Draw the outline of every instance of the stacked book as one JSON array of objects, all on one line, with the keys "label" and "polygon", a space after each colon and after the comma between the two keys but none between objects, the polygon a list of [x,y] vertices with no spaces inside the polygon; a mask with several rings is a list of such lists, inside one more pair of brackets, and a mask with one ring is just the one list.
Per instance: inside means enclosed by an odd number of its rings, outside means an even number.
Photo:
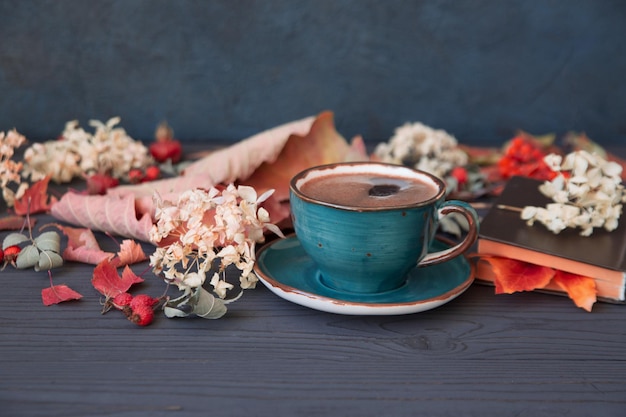
[{"label": "stacked book", "polygon": [[[510,208],[523,208],[527,206],[543,207],[552,201],[539,192],[540,181],[521,177],[514,177],[509,182],[481,223],[478,244],[478,255],[488,255],[508,258],[592,278],[596,284],[597,297],[599,301],[621,303],[625,302],[626,272],[626,219],[622,218],[617,229],[610,232],[603,229],[596,229],[591,236],[582,237],[576,229],[566,229],[556,235],[540,224],[528,225],[520,217],[520,212]],[[496,277],[488,262],[477,262],[476,279],[493,283]],[[564,293],[561,288],[551,283],[542,290]]]}]

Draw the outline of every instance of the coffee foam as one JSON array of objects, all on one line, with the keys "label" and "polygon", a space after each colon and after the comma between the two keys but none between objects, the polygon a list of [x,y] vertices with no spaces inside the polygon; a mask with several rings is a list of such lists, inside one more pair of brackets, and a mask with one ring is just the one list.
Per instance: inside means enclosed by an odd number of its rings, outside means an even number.
[{"label": "coffee foam", "polygon": [[425,173],[416,171],[399,165],[357,163],[355,164],[341,164],[309,170],[294,181],[292,185],[302,194],[310,199],[331,205],[346,207],[371,209],[400,207],[419,204],[437,197],[443,192],[443,185],[440,181]]}]

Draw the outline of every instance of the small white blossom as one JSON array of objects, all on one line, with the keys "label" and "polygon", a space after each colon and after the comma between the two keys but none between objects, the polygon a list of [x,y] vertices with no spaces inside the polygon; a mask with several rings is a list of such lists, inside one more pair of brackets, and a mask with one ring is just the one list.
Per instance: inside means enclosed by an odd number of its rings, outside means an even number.
[{"label": "small white blossom", "polygon": [[115,127],[120,121],[119,116],[111,119],[105,124],[99,121],[90,121],[90,125],[96,129],[92,135],[80,127],[77,121],[67,122],[60,138],[42,143],[37,143],[26,149],[24,155],[24,175],[36,180],[48,175],[57,183],[66,183],[75,178],[96,173],[107,174],[114,178],[124,178],[130,170],[135,168],[144,169],[153,162],[147,147],[140,142],[132,139],[122,127]]},{"label": "small white blossom", "polygon": [[386,143],[380,143],[373,153],[384,162],[410,166],[433,174],[443,179],[454,167],[466,165],[468,161],[468,155],[458,147],[457,140],[452,136],[443,130],[436,130],[421,123],[407,123],[396,129],[393,137]]},{"label": "small white blossom", "polygon": [[557,175],[550,181],[545,182],[539,186],[540,192],[555,201],[543,208],[529,206],[522,209],[521,218],[531,225],[536,221],[541,223],[554,233],[558,233],[567,228],[579,228],[581,236],[588,236],[592,234],[594,228],[602,228],[611,231],[617,228],[622,209],[622,205],[626,200],[626,195],[621,180],[622,167],[614,162],[609,162],[597,155],[582,151],[577,151],[569,154],[564,158],[553,154],[546,156],[544,160]]},{"label": "small white blossom", "polygon": [[150,231],[150,239],[156,244],[170,242],[158,247],[149,259],[155,273],[162,274],[167,282],[177,285],[179,289],[188,293],[192,290],[202,286],[205,280],[205,274],[214,268],[218,268],[210,282],[215,293],[221,298],[225,298],[228,290],[234,286],[224,280],[225,270],[231,265],[240,271],[239,279],[242,289],[254,288],[257,280],[256,275],[252,272],[255,260],[255,244],[264,241],[264,230],[270,230],[283,237],[282,232],[274,225],[270,223],[269,215],[266,210],[257,205],[269,197],[273,191],[268,192],[258,197],[255,189],[246,185],[237,187],[231,184],[221,191],[213,187],[208,190],[196,189],[183,192],[179,197],[177,202],[166,201],[155,195],[155,216],[157,221]]},{"label": "small white blossom", "polygon": [[[28,187],[28,184],[22,182],[23,163],[12,160],[16,149],[26,142],[26,138],[14,129],[7,132],[0,132],[0,186],[3,198],[9,207],[14,206],[14,201],[22,195]],[[15,186],[17,184],[17,190],[10,188]]]}]

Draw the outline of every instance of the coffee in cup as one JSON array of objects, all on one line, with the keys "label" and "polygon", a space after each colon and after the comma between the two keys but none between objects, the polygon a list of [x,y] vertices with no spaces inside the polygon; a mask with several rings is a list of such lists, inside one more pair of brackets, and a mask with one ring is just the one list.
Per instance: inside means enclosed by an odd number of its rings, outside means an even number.
[{"label": "coffee in cup", "polygon": [[[293,225],[300,244],[319,269],[322,284],[339,291],[368,294],[393,290],[403,285],[409,271],[417,266],[426,266],[445,261],[464,253],[475,241],[477,236],[478,218],[475,211],[465,202],[453,200],[445,202],[445,183],[429,173],[398,165],[372,162],[355,162],[326,165],[309,168],[293,177],[290,184],[290,201]],[[439,217],[451,213],[461,213],[469,222],[469,232],[459,244],[443,251],[427,253],[436,233]]]}]

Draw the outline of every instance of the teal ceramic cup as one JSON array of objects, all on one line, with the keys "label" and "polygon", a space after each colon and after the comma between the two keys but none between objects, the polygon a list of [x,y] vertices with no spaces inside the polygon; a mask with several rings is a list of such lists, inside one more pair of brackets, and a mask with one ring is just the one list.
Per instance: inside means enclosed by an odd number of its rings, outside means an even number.
[{"label": "teal ceramic cup", "polygon": [[[428,173],[401,166],[374,162],[357,162],[326,165],[309,168],[294,176],[290,183],[290,206],[296,235],[304,250],[316,264],[323,284],[335,290],[353,293],[369,294],[395,290],[403,285],[410,270],[446,261],[462,254],[475,242],[478,232],[478,218],[476,212],[465,202],[445,199],[445,184],[438,178]],[[461,213],[469,222],[469,230],[462,242],[443,251],[429,253],[429,247],[434,238],[440,217],[452,213]]]}]

